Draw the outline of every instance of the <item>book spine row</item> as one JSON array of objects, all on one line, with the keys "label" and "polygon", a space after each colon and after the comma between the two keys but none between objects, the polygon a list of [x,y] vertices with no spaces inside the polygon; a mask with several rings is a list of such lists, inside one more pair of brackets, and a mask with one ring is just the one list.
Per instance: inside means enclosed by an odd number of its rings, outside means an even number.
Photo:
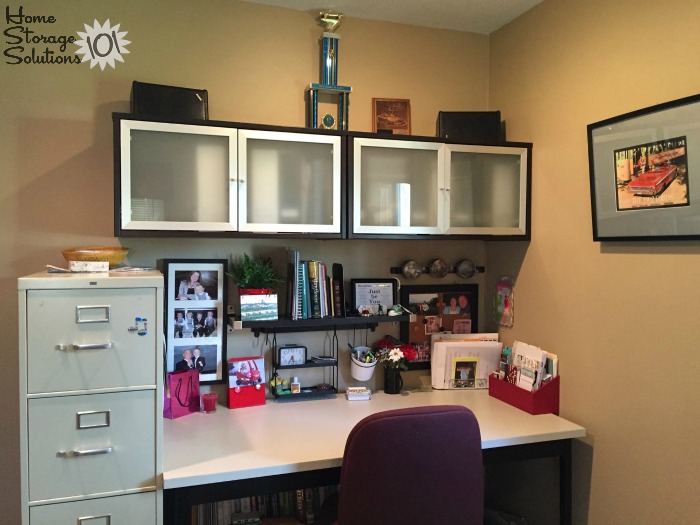
[{"label": "book spine row", "polygon": [[301,260],[299,251],[294,250],[289,252],[288,259],[288,303],[291,320],[310,319],[319,319],[329,317],[345,317],[343,273],[342,265],[336,263],[331,266],[330,273],[325,263],[315,260]]},{"label": "book spine row", "polygon": [[321,515],[321,507],[325,499],[338,491],[338,486],[324,486],[312,488],[300,489],[276,493],[201,504],[194,507],[193,516],[193,525],[235,525],[244,524],[251,525],[260,524],[262,519],[271,518],[293,518],[303,524],[312,525],[319,522]]}]

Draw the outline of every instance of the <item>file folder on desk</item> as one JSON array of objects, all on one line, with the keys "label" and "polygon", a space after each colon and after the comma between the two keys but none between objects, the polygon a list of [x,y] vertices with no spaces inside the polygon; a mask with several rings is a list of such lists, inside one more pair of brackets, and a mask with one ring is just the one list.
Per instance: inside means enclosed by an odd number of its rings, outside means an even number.
[{"label": "file folder on desk", "polygon": [[436,389],[459,389],[463,388],[478,389],[484,389],[488,387],[489,375],[498,369],[503,345],[500,341],[434,341],[431,353],[431,386]]}]

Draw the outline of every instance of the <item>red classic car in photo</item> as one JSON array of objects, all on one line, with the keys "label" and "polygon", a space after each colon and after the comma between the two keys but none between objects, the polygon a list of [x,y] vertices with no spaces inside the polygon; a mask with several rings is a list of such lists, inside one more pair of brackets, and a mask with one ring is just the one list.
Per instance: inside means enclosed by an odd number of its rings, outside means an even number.
[{"label": "red classic car in photo", "polygon": [[628,191],[632,192],[636,195],[643,196],[656,196],[663,192],[666,188],[675,178],[677,174],[677,167],[671,164],[661,166],[657,166],[653,170],[642,173],[630,182],[627,187]]}]

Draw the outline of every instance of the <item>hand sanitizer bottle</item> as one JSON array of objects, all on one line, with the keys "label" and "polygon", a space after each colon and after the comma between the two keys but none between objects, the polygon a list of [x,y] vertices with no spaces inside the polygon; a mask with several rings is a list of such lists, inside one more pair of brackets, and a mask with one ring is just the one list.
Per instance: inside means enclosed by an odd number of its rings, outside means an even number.
[{"label": "hand sanitizer bottle", "polygon": [[298,377],[294,376],[290,386],[291,388],[291,394],[298,394],[301,392],[300,385]]}]

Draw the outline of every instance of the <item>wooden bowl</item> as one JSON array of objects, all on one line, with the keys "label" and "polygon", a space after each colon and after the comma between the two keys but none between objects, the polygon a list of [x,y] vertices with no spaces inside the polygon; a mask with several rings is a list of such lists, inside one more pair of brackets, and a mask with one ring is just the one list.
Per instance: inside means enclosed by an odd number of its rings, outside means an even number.
[{"label": "wooden bowl", "polygon": [[128,252],[128,248],[118,247],[95,246],[97,247],[79,247],[66,249],[62,252],[66,261],[77,261],[108,262],[110,267],[115,267],[120,264]]}]

